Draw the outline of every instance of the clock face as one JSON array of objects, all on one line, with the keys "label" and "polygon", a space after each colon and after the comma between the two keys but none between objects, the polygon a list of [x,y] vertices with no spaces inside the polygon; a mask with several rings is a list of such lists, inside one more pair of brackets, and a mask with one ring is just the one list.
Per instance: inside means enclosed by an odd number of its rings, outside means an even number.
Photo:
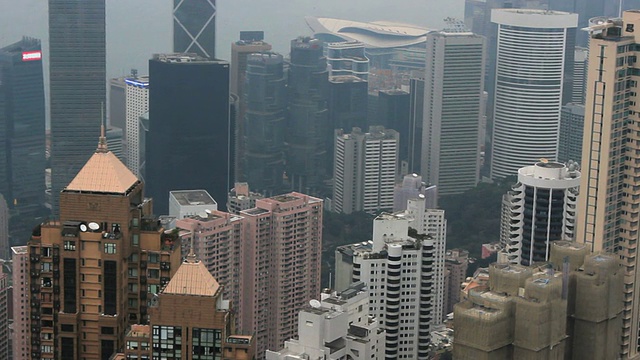
[{"label": "clock face", "polygon": [[80,226],[80,230],[83,232],[86,232],[88,228],[87,227],[85,224],[81,224]]}]

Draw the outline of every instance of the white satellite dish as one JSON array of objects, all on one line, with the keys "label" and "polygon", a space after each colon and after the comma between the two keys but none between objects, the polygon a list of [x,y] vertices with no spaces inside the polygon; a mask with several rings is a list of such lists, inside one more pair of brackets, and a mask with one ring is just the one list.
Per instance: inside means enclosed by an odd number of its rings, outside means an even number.
[{"label": "white satellite dish", "polygon": [[82,232],[86,232],[88,230],[87,225],[83,224],[79,224],[81,225],[79,227]]},{"label": "white satellite dish", "polygon": [[310,306],[312,306],[314,308],[319,308],[321,307],[321,303],[317,300],[315,299],[313,299],[309,301]]},{"label": "white satellite dish", "polygon": [[208,214],[211,214],[213,212],[209,209],[207,209],[204,211]]},{"label": "white satellite dish", "polygon": [[90,222],[88,225],[89,229],[93,230],[94,231],[99,230],[100,226],[98,223],[94,222]]}]

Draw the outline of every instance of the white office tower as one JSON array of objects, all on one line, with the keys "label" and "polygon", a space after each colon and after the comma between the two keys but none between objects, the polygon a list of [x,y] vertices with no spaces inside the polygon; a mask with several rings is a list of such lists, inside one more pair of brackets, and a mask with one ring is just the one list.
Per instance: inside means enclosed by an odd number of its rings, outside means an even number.
[{"label": "white office tower", "polygon": [[371,126],[368,133],[363,133],[360,128],[353,128],[351,134],[345,134],[342,129],[336,130],[335,143],[333,205],[333,211],[347,214],[358,211],[373,213],[383,210],[389,210],[393,208],[394,202],[394,190],[398,161],[399,135],[397,131],[379,126]]},{"label": "white office tower", "polygon": [[570,102],[572,92],[573,52],[578,15],[558,11],[514,9],[493,9],[490,20],[498,26],[496,75],[495,84],[491,179],[502,178],[516,173],[521,168],[543,158],[556,161],[561,108],[564,103]]},{"label": "white office tower", "polygon": [[394,212],[407,210],[407,200],[416,198],[421,194],[425,196],[427,200],[427,208],[437,208],[437,200],[438,194],[436,185],[427,185],[422,180],[422,176],[415,174],[411,174],[405,175],[401,183],[396,184],[394,191],[394,205],[393,210]]},{"label": "white office tower", "polygon": [[141,153],[145,149],[141,149],[140,130],[140,117],[149,111],[148,103],[149,81],[149,76],[125,78],[126,92],[125,90],[126,101],[126,127],[124,136],[126,143],[124,147],[126,154],[126,165],[136,176],[140,177],[141,159]]},{"label": "white office tower", "polygon": [[337,360],[341,359],[364,360],[380,359],[384,358],[385,348],[385,333],[377,319],[369,314],[369,296],[362,282],[351,284],[349,288],[339,293],[321,294],[321,301],[315,300],[310,300],[310,306],[300,311],[298,319],[298,338],[286,341],[284,349],[277,351],[266,350],[266,360]]},{"label": "white office tower", "polygon": [[421,168],[427,182],[437,185],[440,195],[460,194],[476,186],[479,178],[481,148],[484,144],[481,129],[481,125],[484,115],[483,93],[484,87],[484,37],[472,33],[465,29],[463,25],[454,20],[449,20],[449,26],[444,30],[427,34],[427,70],[425,80],[425,88],[422,158]]},{"label": "white office tower", "polygon": [[513,264],[530,265],[536,262],[548,261],[551,242],[559,240],[566,240],[573,241],[575,236],[576,210],[581,178],[581,173],[577,170],[578,164],[571,162],[567,165],[555,162],[540,161],[534,165],[521,168],[518,172],[518,181],[503,199],[503,208],[501,222],[501,241],[505,248],[499,252],[499,259]]},{"label": "white office tower", "polygon": [[345,288],[353,281],[361,281],[365,283],[369,292],[369,312],[380,320],[386,331],[385,350],[385,359],[428,359],[430,333],[436,324],[440,323],[441,319],[438,315],[442,310],[436,307],[443,302],[434,299],[443,297],[443,292],[437,292],[436,267],[436,247],[431,237],[409,229],[410,216],[403,212],[392,214],[384,213],[375,218],[373,226],[373,240],[366,242],[338,247],[336,251],[336,289],[340,290]]}]

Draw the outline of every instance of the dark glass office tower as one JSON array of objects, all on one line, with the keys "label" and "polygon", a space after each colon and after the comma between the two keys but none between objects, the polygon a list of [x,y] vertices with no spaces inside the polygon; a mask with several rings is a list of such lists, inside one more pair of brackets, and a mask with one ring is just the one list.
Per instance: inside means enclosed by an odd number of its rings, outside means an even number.
[{"label": "dark glass office tower", "polygon": [[218,208],[223,210],[228,191],[234,183],[233,174],[233,138],[234,120],[230,117],[229,92],[229,64],[224,61],[183,54],[170,54],[166,55],[156,55],[149,61],[149,75],[151,80],[149,92],[149,130],[145,138],[146,153],[145,180],[149,190],[146,196],[154,197],[154,211],[158,214],[167,214],[169,191],[176,190],[206,189],[218,203]]},{"label": "dark glass office tower", "polygon": [[408,150],[408,157],[407,169],[409,173],[423,174],[427,171],[421,171],[422,147],[422,141],[424,105],[425,81],[424,76],[415,74],[410,80],[410,108],[409,123]]},{"label": "dark glass office tower", "polygon": [[181,53],[195,53],[201,56],[213,59],[215,56],[215,22],[217,11],[215,0],[174,0],[173,11],[174,39],[174,52]]},{"label": "dark glass office tower", "polygon": [[245,157],[240,160],[244,162],[244,177],[253,190],[271,196],[282,192],[282,182],[284,170],[284,161],[286,122],[286,103],[287,97],[282,55],[273,53],[249,54],[247,65],[244,100],[245,104]]},{"label": "dark glass office tower", "polygon": [[328,72],[326,59],[323,54],[323,44],[321,40],[305,37],[301,37],[291,41],[291,61],[288,76],[289,103],[286,140],[287,144],[286,167],[292,190],[314,195],[321,195],[324,181],[330,177],[332,160],[329,156],[329,147],[333,145],[327,105]]},{"label": "dark glass office tower", "polygon": [[369,124],[372,125],[381,125],[388,129],[394,129],[400,134],[399,157],[399,161],[407,161],[409,157],[409,151],[410,123],[410,96],[408,92],[395,89],[393,90],[387,90],[379,91],[378,102],[378,119],[377,124]]},{"label": "dark glass office tower", "polygon": [[106,105],[106,76],[105,69],[106,55],[105,32],[105,0],[49,0],[49,31],[50,107],[52,154],[51,162],[52,170],[52,195],[54,212],[57,213],[57,205],[60,191],[73,179],[95,150],[95,137],[100,134],[101,107]]},{"label": "dark glass office tower", "polygon": [[[0,49],[0,194],[4,195],[13,217],[10,227],[13,236],[28,236],[28,230],[37,222],[33,219],[42,212],[44,207],[45,179],[45,108],[42,55],[40,40],[24,37],[21,41]],[[32,224],[21,226],[26,233],[20,231],[21,222]],[[25,221],[14,221],[20,217]]]},{"label": "dark glass office tower", "polygon": [[354,75],[339,75],[329,77],[329,101],[328,105],[330,122],[333,129],[343,129],[348,134],[354,126],[363,129],[367,129],[368,88],[368,82]]}]

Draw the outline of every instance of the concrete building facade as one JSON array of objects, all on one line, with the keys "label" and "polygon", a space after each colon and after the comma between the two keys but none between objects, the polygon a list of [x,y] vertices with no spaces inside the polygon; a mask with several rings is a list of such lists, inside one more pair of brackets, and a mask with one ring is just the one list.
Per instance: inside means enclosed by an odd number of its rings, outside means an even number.
[{"label": "concrete building facade", "polygon": [[437,32],[427,34],[427,71],[425,76],[421,167],[422,173],[429,183],[437,185],[440,195],[460,194],[476,186],[479,180],[480,160],[480,151],[485,142],[480,137],[481,124],[483,116],[484,66],[485,49],[484,38],[464,30],[457,30],[452,28]]},{"label": "concrete building facade", "polygon": [[12,350],[12,345],[10,337],[9,318],[9,312],[10,304],[13,300],[10,295],[10,278],[9,274],[4,273],[4,269],[0,268],[0,358],[9,359],[9,355]]},{"label": "concrete building facade", "polygon": [[0,196],[0,259],[7,260],[11,259],[10,241],[9,234],[9,209],[5,199],[1,193]]},{"label": "concrete building facade", "polygon": [[208,212],[217,210],[217,203],[206,190],[181,190],[179,191],[171,191],[169,194],[169,216],[175,217],[177,219],[183,219],[187,217],[207,214]]},{"label": "concrete building facade", "polygon": [[397,174],[399,143],[399,134],[394,130],[376,126],[371,126],[368,133],[364,133],[358,128],[354,128],[350,134],[346,134],[341,129],[336,131],[335,146],[333,205],[333,211],[348,214],[357,211],[362,211],[373,213],[382,210],[389,210],[393,208],[394,185]]},{"label": "concrete building facade", "polygon": [[227,208],[230,213],[235,214],[239,214],[240,211],[251,209],[255,207],[256,200],[264,198],[261,194],[254,192],[250,191],[249,184],[236,182],[234,186],[230,191],[227,198]]},{"label": "concrete building facade", "polygon": [[573,72],[573,51],[578,15],[564,12],[541,10],[493,9],[490,20],[498,26],[497,59],[493,121],[491,177],[495,179],[512,175],[519,169],[541,158],[556,160],[561,106],[570,100],[571,90],[570,76]]},{"label": "concrete building facade", "polygon": [[578,165],[574,163],[566,165],[561,163],[541,161],[531,166],[521,168],[518,172],[518,182],[513,185],[507,196],[506,212],[501,221],[502,234],[507,238],[501,240],[505,247],[500,255],[503,260],[513,264],[530,265],[534,263],[549,260],[551,242],[558,240],[575,240],[576,209],[580,191],[581,174],[577,169]]},{"label": "concrete building facade", "polygon": [[420,194],[424,195],[427,200],[426,208],[433,209],[437,208],[437,185],[428,185],[422,180],[422,176],[414,173],[403,176],[402,183],[397,183],[394,190],[394,204],[393,208],[394,212],[405,210],[407,209],[407,204],[408,200],[418,198]]},{"label": "concrete building facade", "polygon": [[460,301],[461,286],[466,279],[466,274],[469,263],[469,255],[468,251],[461,249],[452,249],[446,251],[445,258],[445,268],[448,273],[445,284],[445,300],[444,315],[452,313],[455,305]]},{"label": "concrete building facade", "polygon": [[385,332],[377,319],[369,314],[369,298],[364,283],[360,282],[352,284],[348,289],[340,293],[322,293],[320,301],[312,300],[310,305],[300,311],[298,321],[298,337],[285,342],[284,349],[277,351],[266,351],[266,360],[335,360],[348,358],[355,360],[384,359],[385,347]]},{"label": "concrete building facade", "polygon": [[200,56],[212,59],[215,58],[215,33],[217,9],[216,0],[206,0],[202,1],[192,0],[173,0],[173,51],[177,53],[195,53]]}]

